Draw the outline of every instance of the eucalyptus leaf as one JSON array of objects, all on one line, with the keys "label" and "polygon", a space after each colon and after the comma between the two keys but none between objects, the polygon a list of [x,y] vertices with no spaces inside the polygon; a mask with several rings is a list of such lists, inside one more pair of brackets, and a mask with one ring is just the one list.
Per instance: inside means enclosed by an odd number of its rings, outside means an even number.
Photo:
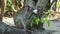
[{"label": "eucalyptus leaf", "polygon": [[32,21],[30,24],[30,27],[32,27],[33,23]]}]

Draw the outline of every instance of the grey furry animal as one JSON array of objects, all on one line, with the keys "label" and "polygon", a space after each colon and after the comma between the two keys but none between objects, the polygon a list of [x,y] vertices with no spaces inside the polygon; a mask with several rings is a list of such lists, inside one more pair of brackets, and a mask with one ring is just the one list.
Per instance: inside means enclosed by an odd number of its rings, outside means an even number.
[{"label": "grey furry animal", "polygon": [[27,26],[26,25],[26,24],[28,20],[28,19],[32,12],[27,11],[27,8],[23,8],[20,12],[19,10],[14,17],[14,21],[16,26],[17,27],[21,29],[22,29]]},{"label": "grey furry animal", "polygon": [[[43,1],[43,0],[37,0],[36,4],[34,0],[25,0],[25,2],[23,8],[16,13],[14,17],[14,22],[17,28],[20,28],[21,29],[25,28],[26,29],[26,25],[28,25],[32,18],[32,17],[34,18],[35,16],[38,16],[41,17],[44,10],[45,9],[47,3],[47,1],[45,0]],[[40,4],[40,1],[42,4]],[[44,5],[42,6],[42,5]],[[45,2],[46,2],[46,3]],[[45,4],[44,3],[45,3]],[[39,15],[40,15],[40,16]],[[28,23],[28,24],[27,24]]]},{"label": "grey furry animal", "polygon": [[26,30],[26,23],[30,21],[29,19],[28,21],[28,19],[32,13],[33,8],[32,10],[30,9],[34,7],[33,3],[34,4],[32,0],[25,0],[24,3],[24,4],[23,8],[16,13],[14,17],[14,22],[17,28],[23,29],[24,27]]}]

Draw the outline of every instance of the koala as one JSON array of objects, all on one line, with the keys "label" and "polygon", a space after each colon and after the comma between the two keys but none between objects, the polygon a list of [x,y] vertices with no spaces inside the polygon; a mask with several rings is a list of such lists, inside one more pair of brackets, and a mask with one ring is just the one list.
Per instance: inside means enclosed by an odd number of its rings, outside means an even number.
[{"label": "koala", "polygon": [[[14,16],[14,22],[17,28],[18,28],[22,29],[26,27],[26,23],[30,21],[31,20],[28,20],[31,14],[32,14],[32,10],[34,9],[31,9],[35,6],[32,5],[34,4],[33,1],[31,0],[28,1],[29,0],[25,0],[24,3],[24,5],[22,9],[17,11],[17,12]],[[29,2],[31,1],[32,1],[33,2]]]},{"label": "koala", "polygon": [[[29,23],[32,19],[33,18],[38,17],[42,17],[44,9],[43,8],[44,6],[45,9],[45,5],[44,4],[43,7],[41,6],[40,1],[42,0],[37,0],[37,2],[33,0],[28,0],[30,1],[26,0],[26,2],[21,10],[18,10],[16,14],[14,16],[14,22],[17,28],[23,29],[27,27],[29,24]],[[42,4],[43,2],[44,1],[41,2]],[[44,2],[46,5],[47,1],[46,3]],[[26,3],[26,7],[25,5]]]},{"label": "koala", "polygon": [[16,26],[17,27],[22,29],[27,26],[25,26],[25,25],[29,17],[29,16],[33,13],[26,10],[28,9],[23,8],[23,10],[17,12],[15,16],[14,17],[14,22]]}]

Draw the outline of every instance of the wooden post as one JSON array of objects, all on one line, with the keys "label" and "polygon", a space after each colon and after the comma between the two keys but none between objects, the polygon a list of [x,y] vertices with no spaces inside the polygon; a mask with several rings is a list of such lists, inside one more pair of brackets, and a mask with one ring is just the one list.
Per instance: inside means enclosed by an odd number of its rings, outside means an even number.
[{"label": "wooden post", "polygon": [[57,3],[56,12],[59,12],[60,14],[60,0],[57,0]]},{"label": "wooden post", "polygon": [[50,9],[56,11],[56,6],[57,0],[50,0]]},{"label": "wooden post", "polygon": [[0,0],[0,20],[1,22],[4,15],[4,11],[6,6],[6,0]]}]

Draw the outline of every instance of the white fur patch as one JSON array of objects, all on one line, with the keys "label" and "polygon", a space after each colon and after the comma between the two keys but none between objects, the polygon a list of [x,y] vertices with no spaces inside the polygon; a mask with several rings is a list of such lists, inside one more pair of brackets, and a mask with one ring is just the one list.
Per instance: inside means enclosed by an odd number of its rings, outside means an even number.
[{"label": "white fur patch", "polygon": [[37,11],[39,10],[36,9],[32,11],[36,14],[37,14]]}]

